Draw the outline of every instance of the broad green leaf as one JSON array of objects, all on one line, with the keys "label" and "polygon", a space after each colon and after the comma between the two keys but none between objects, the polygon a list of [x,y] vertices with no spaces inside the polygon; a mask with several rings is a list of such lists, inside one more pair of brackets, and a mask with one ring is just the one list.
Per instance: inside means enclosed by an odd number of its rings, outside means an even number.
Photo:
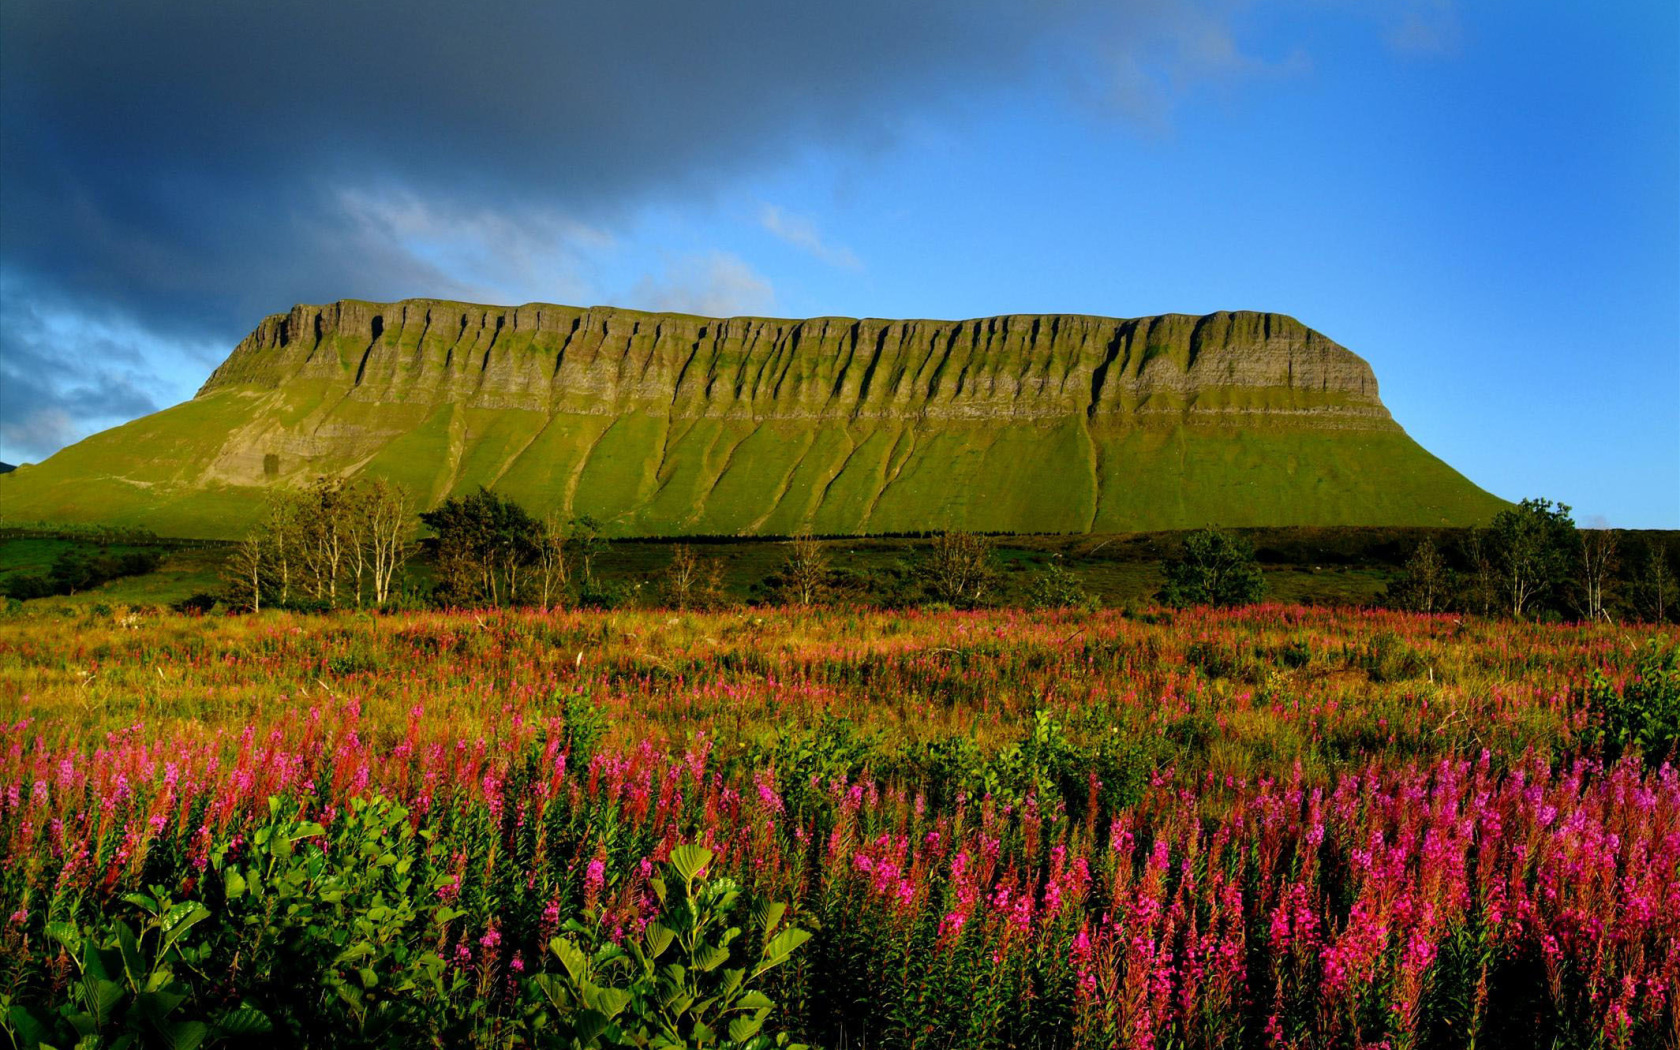
[{"label": "broad green leaf", "polygon": [[84,1045],[89,1039],[93,1040],[93,1050],[99,1050],[97,1036],[97,1032],[100,1022],[92,1014],[85,1012],[74,1012],[65,1016],[78,1034],[86,1037],[78,1042],[78,1047]]},{"label": "broad green leaf", "polygon": [[728,949],[716,946],[702,946],[696,953],[692,963],[692,968],[702,972],[709,972],[729,959]]},{"label": "broad green leaf", "polygon": [[570,1020],[576,1035],[576,1045],[588,1047],[605,1032],[611,1020],[597,1010],[585,1009],[577,1012]]},{"label": "broad green leaf", "polygon": [[7,1012],[7,1020],[11,1027],[21,1039],[22,1046],[26,1046],[43,1044],[52,1034],[48,1023],[43,1021],[21,1005],[13,1004]]},{"label": "broad green leaf", "polygon": [[46,927],[46,933],[49,938],[61,944],[74,955],[79,955],[82,943],[82,936],[79,930],[73,923],[58,921],[48,923]]},{"label": "broad green leaf", "polygon": [[210,912],[203,905],[196,902],[183,902],[172,907],[162,920],[161,926],[165,939],[165,949],[186,934],[191,927],[210,917]]},{"label": "broad green leaf", "polygon": [[190,1021],[169,1025],[162,1030],[170,1050],[196,1050],[205,1040],[209,1034],[209,1027],[202,1022]]},{"label": "broad green leaf", "polygon": [[553,1006],[560,1010],[568,1010],[574,1005],[572,998],[564,982],[555,975],[547,973],[542,973],[535,976],[533,980],[538,989]]},{"label": "broad green leaf", "polygon": [[103,1024],[109,1017],[112,1010],[125,998],[125,991],[121,985],[113,981],[100,979],[88,980],[84,979],[84,1004],[98,1023]]},{"label": "broad green leaf", "polygon": [[580,985],[587,980],[589,973],[588,959],[580,949],[567,938],[557,937],[550,941],[551,949],[576,984]]},{"label": "broad green leaf", "polygon": [[102,951],[92,940],[83,940],[82,962],[81,967],[84,979],[105,980],[114,980],[122,976],[119,953]]},{"label": "broad green leaf", "polygon": [[584,999],[587,1006],[599,1012],[608,1020],[617,1016],[631,1001],[632,997],[629,992],[617,988],[590,986],[586,992]]},{"label": "broad green leaf", "polygon": [[763,960],[755,970],[755,975],[766,971],[785,962],[791,953],[811,937],[811,933],[802,929],[795,928],[784,931],[773,938],[765,948]]},{"label": "broad green leaf", "polygon": [[139,985],[147,968],[137,937],[127,923],[119,922],[116,926],[116,939],[122,959],[122,964],[130,984]]},{"label": "broad green leaf", "polygon": [[243,896],[247,887],[246,881],[236,868],[230,866],[226,871],[224,881],[224,889],[226,897],[230,900],[236,900]]},{"label": "broad green leaf", "polygon": [[750,990],[739,998],[735,1005],[735,1009],[748,1010],[771,1009],[774,1005],[773,1001],[763,992],[756,990]]},{"label": "broad green leaf", "polygon": [[723,981],[718,991],[719,996],[726,998],[735,992],[742,984],[744,977],[744,970],[733,968],[725,971]]},{"label": "broad green leaf", "polygon": [[154,990],[141,993],[136,997],[133,1009],[141,1016],[159,1023],[188,999],[185,994],[163,990]]},{"label": "broad green leaf", "polygon": [[753,914],[754,921],[760,928],[766,941],[774,934],[776,928],[780,923],[787,909],[787,905],[781,902],[761,901],[755,908]]},{"label": "broad green leaf", "polygon": [[710,862],[715,854],[703,847],[691,844],[677,847],[670,852],[669,864],[682,878],[685,882],[691,882]]},{"label": "broad green leaf", "polygon": [[218,1035],[222,1037],[266,1033],[272,1031],[272,1022],[263,1012],[253,1007],[243,1005],[224,1012],[217,1018],[215,1026]]},{"label": "broad green leaf", "polygon": [[728,1037],[735,1042],[745,1042],[757,1035],[764,1021],[764,1015],[757,1015],[750,1017],[738,1017],[731,1020],[728,1026]]},{"label": "broad green leaf", "polygon": [[657,959],[670,945],[674,937],[674,932],[657,921],[649,924],[645,932],[646,952],[649,959]]}]

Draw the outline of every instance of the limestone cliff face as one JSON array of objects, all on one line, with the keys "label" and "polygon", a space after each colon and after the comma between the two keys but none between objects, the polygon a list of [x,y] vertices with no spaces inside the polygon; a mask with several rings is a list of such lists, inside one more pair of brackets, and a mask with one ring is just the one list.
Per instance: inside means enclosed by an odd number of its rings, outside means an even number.
[{"label": "limestone cliff face", "polygon": [[265,319],[203,386],[200,397],[232,388],[279,390],[297,381],[322,381],[354,401],[595,415],[652,412],[676,418],[714,417],[777,420],[1047,421],[1083,414],[1093,426],[1277,421],[1332,428],[1393,429],[1369,365],[1353,353],[1285,315],[1249,312],[1120,319],[1075,315],[1010,315],[964,321],[734,318],[723,319],[541,304],[494,308],[427,299],[381,304],[353,301],[303,307]]}]

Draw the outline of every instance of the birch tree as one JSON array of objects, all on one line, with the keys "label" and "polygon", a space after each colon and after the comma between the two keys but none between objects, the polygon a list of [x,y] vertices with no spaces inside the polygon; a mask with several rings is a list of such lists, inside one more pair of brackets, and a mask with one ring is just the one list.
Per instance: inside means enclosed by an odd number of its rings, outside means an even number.
[{"label": "birch tree", "polygon": [[1609,620],[1606,608],[1607,589],[1613,584],[1614,574],[1618,564],[1618,540],[1614,531],[1606,527],[1580,530],[1578,553],[1578,581],[1581,591],[1581,611],[1588,621]]}]

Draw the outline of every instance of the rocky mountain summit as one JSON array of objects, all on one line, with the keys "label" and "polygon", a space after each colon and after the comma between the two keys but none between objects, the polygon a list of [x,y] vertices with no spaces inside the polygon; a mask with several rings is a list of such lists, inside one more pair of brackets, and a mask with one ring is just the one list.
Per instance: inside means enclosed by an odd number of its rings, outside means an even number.
[{"label": "rocky mountain summit", "polygon": [[1441,524],[1483,520],[1501,504],[1417,446],[1391,418],[1365,360],[1286,315],[1241,312],[1121,319],[1076,315],[1011,315],[969,320],[711,318],[539,304],[500,308],[434,300],[346,301],[269,316],[239,344],[191,401],[85,441],[1,481],[7,516],[152,521],[157,531],[233,535],[260,509],[263,491],[329,474],[382,473],[406,484],[423,503],[485,483],[541,511],[594,515],[619,534],[880,533],[959,527],[992,531],[1116,531],[1222,524]]},{"label": "rocky mountain summit", "polygon": [[238,386],[277,388],[296,379],[343,380],[354,363],[349,396],[359,401],[460,403],[476,408],[602,414],[656,410],[674,415],[827,420],[912,418],[928,420],[1055,419],[1081,410],[1096,421],[1158,417],[1211,422],[1233,414],[1304,415],[1319,425],[1380,426],[1390,421],[1367,362],[1288,316],[1249,312],[1161,316],[1127,320],[1075,315],[1012,315],[964,321],[724,318],[531,304],[507,309],[412,299],[390,305],[345,301],[326,306],[304,306],[265,319],[206,383],[199,396]]}]

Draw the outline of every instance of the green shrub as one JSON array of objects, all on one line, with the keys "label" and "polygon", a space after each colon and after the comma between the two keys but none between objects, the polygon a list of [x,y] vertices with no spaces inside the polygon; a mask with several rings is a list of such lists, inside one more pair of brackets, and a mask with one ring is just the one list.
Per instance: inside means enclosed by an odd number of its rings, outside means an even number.
[{"label": "green shrub", "polygon": [[1358,661],[1372,682],[1380,683],[1402,681],[1423,676],[1430,668],[1421,654],[1397,634],[1391,631],[1386,631],[1375,636],[1360,655]]},{"label": "green shrub", "polygon": [[775,1003],[754,985],[769,971],[785,962],[812,934],[796,927],[780,928],[787,906],[762,902],[750,912],[750,932],[730,923],[741,890],[731,878],[703,876],[714,854],[701,846],[683,845],[672,850],[663,878],[652,878],[650,886],[662,906],[661,920],[650,923],[640,938],[613,943],[597,914],[567,923],[567,933],[552,939],[549,946],[561,969],[527,979],[537,1004],[529,1020],[542,1045],[577,1050],[611,1047],[660,1048],[688,1047],[751,1050],[790,1046],[784,1034],[772,1038],[761,1031]]},{"label": "green shrub", "polygon": [[563,720],[565,737],[564,744],[569,754],[569,761],[573,768],[586,768],[593,757],[610,726],[610,720],[585,689],[567,694],[564,701]]},{"label": "green shrub", "polygon": [[199,971],[208,954],[208,947],[188,944],[187,935],[211,914],[201,903],[172,901],[162,887],[152,887],[152,894],[129,894],[122,899],[139,910],[144,918],[137,930],[124,920],[112,918],[103,927],[80,929],[66,922],[48,923],[47,935],[61,946],[76,972],[63,1001],[51,1012],[8,1003],[0,1025],[19,1047],[160,1048],[187,1050],[233,1037],[268,1032],[272,1025],[263,1013],[245,1004],[208,1015],[203,985],[210,983]]},{"label": "green shrub", "polygon": [[1676,755],[1676,745],[1680,738],[1680,645],[1665,646],[1653,638],[1641,654],[1636,676],[1619,688],[1600,670],[1595,670],[1588,686],[1588,702],[1598,724],[1602,745],[1609,756],[1617,756],[1627,749],[1639,749],[1651,766]]},{"label": "green shrub", "polygon": [[335,822],[330,841],[322,824],[284,817],[280,799],[270,799],[270,821],[255,832],[243,863],[226,862],[220,850],[210,860],[223,879],[227,924],[249,969],[265,976],[265,1001],[273,999],[275,1023],[305,1044],[416,1045],[435,1029],[441,1002],[464,977],[449,971],[435,949],[440,933],[463,913],[430,895],[437,887],[420,885],[412,868],[429,832],[414,830],[407,809],[380,796],[352,799],[349,814]]},{"label": "green shrub", "polygon": [[1209,528],[1185,535],[1181,555],[1162,564],[1166,583],[1157,597],[1170,606],[1204,605],[1232,606],[1249,604],[1259,600],[1266,587],[1256,560],[1252,544],[1244,537]]},{"label": "green shrub", "polygon": [[1028,594],[1027,602],[1030,607],[1041,609],[1071,608],[1092,609],[1096,604],[1080,582],[1078,578],[1058,565],[1052,563],[1034,582]]}]

